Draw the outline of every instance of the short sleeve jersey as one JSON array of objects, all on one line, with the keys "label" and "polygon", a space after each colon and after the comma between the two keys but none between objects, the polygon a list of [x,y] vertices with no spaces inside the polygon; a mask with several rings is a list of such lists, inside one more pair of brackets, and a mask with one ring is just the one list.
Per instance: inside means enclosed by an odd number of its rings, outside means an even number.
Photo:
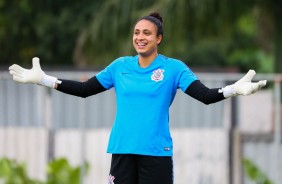
[{"label": "short sleeve jersey", "polygon": [[178,88],[184,92],[191,83],[197,79],[196,75],[181,61],[163,56],[159,54],[153,62],[148,67],[144,68],[140,67],[138,63],[138,56],[129,56],[118,58],[103,70],[96,75],[97,79],[107,89],[114,87],[116,94],[116,100],[117,108],[116,117],[112,129],[109,140],[108,148],[107,152],[114,154],[135,154],[155,156],[172,156],[173,150],[172,140],[169,129],[169,108],[172,103]]}]

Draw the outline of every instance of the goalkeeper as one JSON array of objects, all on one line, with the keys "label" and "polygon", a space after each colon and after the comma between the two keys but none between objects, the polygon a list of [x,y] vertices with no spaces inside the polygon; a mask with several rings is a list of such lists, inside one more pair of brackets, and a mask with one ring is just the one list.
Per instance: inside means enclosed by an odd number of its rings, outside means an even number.
[{"label": "goalkeeper", "polygon": [[250,70],[243,78],[231,85],[221,88],[209,88],[205,86],[189,68],[182,61],[164,56],[158,53],[158,46],[161,42],[163,38],[163,26],[162,17],[157,13],[152,13],[141,18],[136,23],[133,31],[133,45],[137,53],[137,56],[129,56],[118,58],[103,70],[85,82],[81,82],[61,79],[47,75],[40,67],[39,58],[33,58],[33,65],[32,69],[27,69],[15,64],[9,68],[10,73],[15,81],[22,83],[30,83],[37,84],[53,88],[65,93],[81,97],[87,97],[114,88],[116,93],[117,112],[110,136],[107,152],[112,154],[111,166],[108,180],[110,184],[173,184],[173,147],[169,127],[169,108],[176,94],[177,89],[181,89],[186,94],[206,104],[215,103],[230,97],[240,95],[250,95],[256,92],[262,87],[266,85],[266,81],[252,82],[255,72],[254,70]]}]

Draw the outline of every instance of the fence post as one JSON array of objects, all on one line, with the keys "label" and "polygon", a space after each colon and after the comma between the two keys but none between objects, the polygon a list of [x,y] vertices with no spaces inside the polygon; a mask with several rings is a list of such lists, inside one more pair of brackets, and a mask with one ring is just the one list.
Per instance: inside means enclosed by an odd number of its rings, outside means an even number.
[{"label": "fence post", "polygon": [[279,165],[278,159],[279,161],[281,156],[280,151],[281,133],[281,93],[281,78],[279,75],[274,81],[274,106],[275,110],[274,125],[274,146],[275,156],[277,161],[275,164],[276,169],[275,170],[275,181],[278,182],[280,178]]}]

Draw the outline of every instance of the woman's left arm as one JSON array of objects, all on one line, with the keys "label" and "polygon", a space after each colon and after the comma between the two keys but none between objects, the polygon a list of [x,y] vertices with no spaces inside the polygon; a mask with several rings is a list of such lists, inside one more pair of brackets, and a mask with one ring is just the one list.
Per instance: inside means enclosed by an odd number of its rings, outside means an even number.
[{"label": "woman's left arm", "polygon": [[185,91],[185,93],[194,98],[202,102],[207,105],[213,103],[218,102],[225,99],[225,98],[222,92],[220,92],[218,91],[222,88],[213,88],[211,89],[207,87],[199,80],[196,80],[192,82]]}]

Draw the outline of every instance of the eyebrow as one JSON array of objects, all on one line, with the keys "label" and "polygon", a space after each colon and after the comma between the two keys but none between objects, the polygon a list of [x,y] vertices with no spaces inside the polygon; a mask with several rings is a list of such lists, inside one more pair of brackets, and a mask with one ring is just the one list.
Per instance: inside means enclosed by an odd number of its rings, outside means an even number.
[{"label": "eyebrow", "polygon": [[[144,31],[151,32],[152,32],[152,31],[148,29],[141,30],[144,32]],[[142,31],[139,29],[134,29],[134,31]]]}]

